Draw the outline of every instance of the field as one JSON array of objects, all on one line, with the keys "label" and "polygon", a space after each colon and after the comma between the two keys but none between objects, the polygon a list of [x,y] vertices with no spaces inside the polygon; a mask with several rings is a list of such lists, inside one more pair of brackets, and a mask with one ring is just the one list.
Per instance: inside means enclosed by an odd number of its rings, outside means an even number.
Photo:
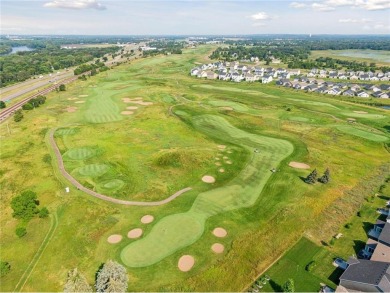
[{"label": "field", "polygon": [[310,58],[315,59],[321,57],[327,57],[339,59],[344,60],[356,61],[360,62],[375,63],[380,66],[388,66],[390,63],[390,51],[368,50],[321,50],[319,51],[312,51]]},{"label": "field", "polygon": [[[67,86],[67,92],[50,93],[45,105],[25,113],[21,123],[12,122],[0,124],[1,154],[1,237],[2,257],[11,264],[11,272],[1,279],[1,291],[62,291],[68,270],[77,267],[92,285],[100,264],[111,258],[126,266],[129,276],[129,291],[240,291],[248,287],[261,273],[305,235],[310,234],[312,257],[324,250],[320,241],[327,242],[356,209],[325,216],[337,200],[362,201],[365,195],[358,199],[349,192],[370,177],[383,178],[383,164],[390,162],[390,155],[387,150],[390,120],[388,111],[261,84],[237,84],[191,78],[188,73],[195,63],[204,63],[213,47],[202,46],[196,49],[185,50],[183,54],[140,59]],[[12,217],[11,198],[27,188],[37,192],[40,204],[49,208],[51,215],[48,219],[37,218],[28,223],[26,236],[19,238],[14,233],[19,222]],[[159,202],[186,188],[184,193],[167,203],[153,206],[122,205],[97,198],[76,188],[64,177],[50,140],[52,131],[66,171],[74,179],[92,192],[123,201]],[[302,179],[311,171],[289,167],[289,161],[306,163],[321,174],[328,167],[331,171],[331,183],[325,184],[306,185]],[[178,261],[184,255],[191,255],[196,262],[189,272],[178,270]],[[327,280],[327,276],[314,274],[310,279],[311,288]],[[110,235],[121,235],[122,240],[114,244],[107,241]],[[211,247],[217,243],[223,245],[224,251],[216,254]],[[212,233],[217,227],[227,231],[223,238]],[[153,215],[153,221],[147,224],[141,221],[144,215]],[[353,125],[346,120],[350,117],[356,119]]]}]

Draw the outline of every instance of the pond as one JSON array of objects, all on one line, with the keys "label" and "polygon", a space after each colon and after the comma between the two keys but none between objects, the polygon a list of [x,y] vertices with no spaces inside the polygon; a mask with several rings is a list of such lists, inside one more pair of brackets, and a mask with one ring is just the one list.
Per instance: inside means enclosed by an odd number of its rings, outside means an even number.
[{"label": "pond", "polygon": [[12,51],[6,55],[14,54],[18,52],[31,51],[35,50],[26,46],[18,46],[16,47],[12,47]]}]

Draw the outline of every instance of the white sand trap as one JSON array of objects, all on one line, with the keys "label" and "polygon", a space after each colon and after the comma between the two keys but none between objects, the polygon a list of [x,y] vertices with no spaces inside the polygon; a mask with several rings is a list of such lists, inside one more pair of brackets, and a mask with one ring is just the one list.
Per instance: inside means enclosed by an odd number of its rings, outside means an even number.
[{"label": "white sand trap", "polygon": [[363,111],[353,111],[354,113],[361,114],[366,114],[369,112]]},{"label": "white sand trap", "polygon": [[228,150],[227,153],[231,154],[233,152],[230,150]]},{"label": "white sand trap", "polygon": [[153,222],[154,218],[152,215],[144,215],[141,219],[141,223],[145,224],[149,224],[149,223]]},{"label": "white sand trap", "polygon": [[87,95],[79,95],[80,98],[87,97],[89,96]]},{"label": "white sand trap", "polygon": [[184,255],[179,259],[178,263],[178,267],[180,271],[187,272],[191,270],[195,262],[195,260],[193,256],[189,255]]},{"label": "white sand trap", "polygon": [[222,238],[227,236],[227,232],[224,228],[218,227],[214,229],[212,233],[217,237]]},{"label": "white sand trap", "polygon": [[110,235],[107,239],[108,243],[113,244],[119,243],[122,239],[122,236],[118,234],[112,234],[114,235]]},{"label": "white sand trap", "polygon": [[202,181],[206,183],[215,183],[215,178],[211,176],[207,175],[206,175],[202,177]]},{"label": "white sand trap", "polygon": [[232,161],[228,160],[227,159],[226,164],[232,164]]},{"label": "white sand trap", "polygon": [[130,107],[126,107],[126,109],[131,110],[135,110],[139,108],[136,106],[128,106]]},{"label": "white sand trap", "polygon": [[218,157],[216,157],[215,160],[220,160],[220,158]]},{"label": "white sand trap", "polygon": [[212,251],[218,254],[223,252],[224,250],[224,245],[223,245],[219,243],[214,243],[211,247]]},{"label": "white sand trap", "polygon": [[219,171],[220,173],[224,173],[225,171],[225,169],[224,168],[220,168]]},{"label": "white sand trap", "polygon": [[222,110],[232,111],[234,109],[230,107],[220,107],[221,111]]},{"label": "white sand trap", "polygon": [[74,97],[72,98],[70,98],[66,99],[72,101],[73,100],[77,100],[79,98]]},{"label": "white sand trap", "polygon": [[224,156],[223,159],[225,159],[225,160],[230,158],[226,157],[228,156]]},{"label": "white sand trap", "polygon": [[221,149],[225,149],[226,147],[226,145],[218,145],[218,148]]},{"label": "white sand trap", "polygon": [[356,121],[356,119],[354,118],[347,118],[348,121]]},{"label": "white sand trap", "polygon": [[129,237],[127,238],[135,239],[133,238],[138,238],[143,234],[143,230],[140,228],[135,228],[137,229],[133,229],[129,231],[127,235]]},{"label": "white sand trap", "polygon": [[122,111],[121,114],[124,115],[131,115],[135,113],[132,111]]},{"label": "white sand trap", "polygon": [[220,162],[216,162],[215,165],[217,166],[221,166],[222,164]]},{"label": "white sand trap", "polygon": [[304,163],[296,162],[290,162],[289,165],[290,167],[300,169],[310,169],[310,166]]},{"label": "white sand trap", "polygon": [[138,101],[134,101],[131,103],[133,103],[145,106],[153,105],[153,103],[151,102]]},{"label": "white sand trap", "polygon": [[76,111],[77,109],[77,107],[70,107],[72,106],[68,107],[67,106],[66,111],[71,113]]},{"label": "white sand trap", "polygon": [[77,101],[74,103],[78,104],[85,103],[85,101]]}]

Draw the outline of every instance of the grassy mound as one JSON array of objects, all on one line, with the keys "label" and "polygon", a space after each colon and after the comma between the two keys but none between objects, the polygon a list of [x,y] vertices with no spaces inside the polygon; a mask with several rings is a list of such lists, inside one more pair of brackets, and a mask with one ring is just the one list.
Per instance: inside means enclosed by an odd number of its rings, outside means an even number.
[{"label": "grassy mound", "polygon": [[106,173],[110,168],[108,165],[104,164],[88,164],[90,165],[86,165],[75,170],[80,174],[80,175],[88,177],[98,177]]},{"label": "grassy mound", "polygon": [[294,116],[290,116],[292,117],[288,117],[287,119],[292,121],[303,122],[308,122],[311,120],[309,119],[304,117]]},{"label": "grassy mound", "polygon": [[386,118],[386,116],[379,114],[362,113],[348,112],[343,112],[342,114],[345,116],[349,117],[358,118],[375,119],[382,119]]},{"label": "grassy mound", "polygon": [[154,165],[162,167],[177,167],[193,165],[194,166],[198,166],[207,160],[211,159],[211,155],[207,155],[206,153],[198,151],[186,150],[167,150],[159,152],[154,160]]},{"label": "grassy mound", "polygon": [[55,133],[56,136],[59,136],[72,135],[76,133],[77,133],[78,129],[76,128],[59,128],[61,129],[57,129]]},{"label": "grassy mound", "polygon": [[67,159],[76,160],[81,160],[88,159],[95,156],[97,153],[97,151],[91,148],[87,147],[83,147],[81,148],[77,148],[68,150],[63,156],[64,159],[69,158]]},{"label": "grassy mound", "polygon": [[111,190],[109,191],[121,189],[124,185],[125,184],[122,180],[118,179],[112,179],[114,180],[107,181],[102,184],[102,187],[105,189]]},{"label": "grassy mound", "polygon": [[346,125],[344,126],[337,126],[336,128],[341,131],[347,134],[349,134],[363,138],[369,140],[377,142],[384,142],[388,140],[389,140],[389,138],[383,135],[377,134],[359,129],[351,126]]}]

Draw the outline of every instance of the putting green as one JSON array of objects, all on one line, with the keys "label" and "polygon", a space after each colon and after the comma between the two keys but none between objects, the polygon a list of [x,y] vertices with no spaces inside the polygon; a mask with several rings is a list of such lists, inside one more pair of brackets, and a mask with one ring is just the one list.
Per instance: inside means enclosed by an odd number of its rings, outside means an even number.
[{"label": "putting green", "polygon": [[93,149],[88,147],[83,147],[81,148],[77,148],[68,150],[63,156],[64,159],[68,158],[72,160],[82,160],[90,158],[96,155],[96,150]]},{"label": "putting green", "polygon": [[116,190],[121,189],[124,185],[125,184],[122,180],[116,179],[112,179],[114,180],[107,181],[102,184],[102,187],[106,189],[112,190]]},{"label": "putting green", "polygon": [[344,126],[337,126],[336,128],[341,131],[347,134],[349,134],[363,138],[369,140],[377,142],[383,142],[389,140],[389,138],[383,135],[378,134],[359,129],[351,126],[346,125]]},{"label": "putting green", "polygon": [[249,112],[249,110],[247,106],[235,102],[218,100],[213,100],[208,102],[209,105],[220,107],[230,107],[239,112]]},{"label": "putting green", "polygon": [[[219,116],[205,115],[192,117],[192,124],[198,130],[213,138],[241,146],[249,151],[252,156],[246,167],[234,179],[224,186],[200,193],[189,211],[185,213],[171,215],[160,220],[148,235],[142,239],[131,243],[124,248],[121,253],[121,258],[124,264],[130,267],[142,267],[151,265],[172,254],[176,251],[192,244],[202,236],[205,222],[207,218],[220,213],[254,205],[271,174],[270,169],[277,167],[281,161],[293,152],[293,145],[287,141],[249,133],[235,127]],[[258,148],[260,152],[254,153],[253,148]]]},{"label": "putting green", "polygon": [[104,164],[90,164],[76,169],[75,171],[77,171],[80,175],[90,177],[98,177],[106,173],[110,168],[108,165]]},{"label": "putting green", "polygon": [[374,119],[382,119],[386,118],[386,116],[381,114],[377,114],[363,113],[347,112],[343,112],[342,115],[349,117],[359,118]]},{"label": "putting green", "polygon": [[118,121],[123,120],[123,116],[119,114],[121,111],[118,106],[111,98],[108,90],[98,94],[96,93],[93,98],[93,102],[88,104],[89,108],[85,113],[85,117],[88,122],[93,123],[104,123]]}]

